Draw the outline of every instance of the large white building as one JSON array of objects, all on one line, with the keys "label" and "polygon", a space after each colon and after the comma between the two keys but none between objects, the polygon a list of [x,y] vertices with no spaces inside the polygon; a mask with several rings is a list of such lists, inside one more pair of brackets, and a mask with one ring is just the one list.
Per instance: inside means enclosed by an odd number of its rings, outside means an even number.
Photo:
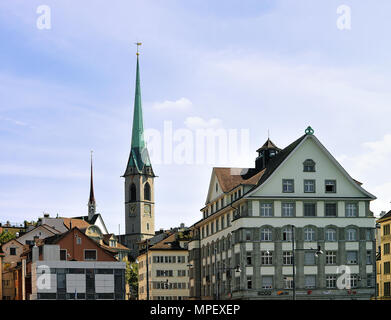
[{"label": "large white building", "polygon": [[[294,292],[297,299],[369,299],[374,293],[374,279],[375,245],[373,231],[375,220],[369,204],[375,197],[361,187],[361,183],[353,179],[313,134],[313,130],[309,127],[304,135],[282,150],[277,147],[269,140],[259,149],[254,168],[245,169],[229,168],[213,168],[205,207],[201,209],[203,218],[193,226],[195,237],[189,244],[191,270],[190,275],[190,296],[195,298],[270,299],[292,299]],[[349,267],[351,274],[347,280],[352,289],[337,289],[337,280],[344,265]],[[293,254],[296,267],[293,273]]]}]

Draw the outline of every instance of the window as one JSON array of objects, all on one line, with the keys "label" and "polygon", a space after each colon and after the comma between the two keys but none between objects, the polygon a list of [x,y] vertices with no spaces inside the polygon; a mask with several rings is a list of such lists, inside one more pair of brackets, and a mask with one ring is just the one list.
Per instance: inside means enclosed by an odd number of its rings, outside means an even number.
[{"label": "window", "polygon": [[303,210],[304,208],[304,216],[307,217],[311,217],[316,216],[316,203],[304,203]]},{"label": "window", "polygon": [[315,241],[315,232],[314,228],[310,227],[306,227],[305,229],[304,227],[304,241]]},{"label": "window", "polygon": [[386,224],[388,225],[384,225],[383,228],[383,235],[389,235],[390,233],[390,224]]},{"label": "window", "polygon": [[356,241],[357,239],[357,233],[356,229],[350,228],[348,230],[347,228],[346,235],[346,240],[349,241]]},{"label": "window", "polygon": [[251,239],[251,230],[245,230],[245,237],[246,241],[250,241]]},{"label": "window", "polygon": [[292,239],[292,229],[289,227],[285,227],[283,230],[282,237],[283,235],[282,240],[285,241],[291,241]]},{"label": "window", "polygon": [[294,203],[282,203],[282,216],[285,217],[293,217],[294,215]]},{"label": "window", "polygon": [[272,241],[272,230],[269,228],[265,228],[261,229],[261,241]]},{"label": "window", "polygon": [[325,180],[325,192],[328,193],[336,193],[336,180]]},{"label": "window", "polygon": [[312,159],[308,159],[304,161],[303,166],[303,171],[306,172],[315,172],[315,163]]},{"label": "window", "polygon": [[247,289],[252,289],[252,276],[247,276]]},{"label": "window", "polygon": [[284,277],[284,288],[287,289],[292,289],[293,287],[293,277],[286,277],[288,276]]},{"label": "window", "polygon": [[315,193],[315,180],[304,180],[304,193]]},{"label": "window", "polygon": [[372,263],[372,252],[371,250],[367,250],[366,253],[366,263],[367,265],[371,265]]},{"label": "window", "polygon": [[16,248],[12,247],[10,249],[10,255],[15,256],[16,254]]},{"label": "window", "polygon": [[97,254],[96,250],[85,250],[84,253],[84,260],[96,260],[97,258]]},{"label": "window", "polygon": [[293,260],[293,256],[291,251],[284,251],[283,254],[283,265],[292,265]]},{"label": "window", "polygon": [[325,216],[328,217],[336,217],[337,215],[337,204],[335,203],[326,203],[325,206]]},{"label": "window", "polygon": [[292,179],[283,179],[282,185],[283,187],[282,189],[283,193],[293,193],[294,191],[294,180]]},{"label": "window", "polygon": [[347,203],[345,206],[346,213],[346,217],[357,217],[358,210],[357,203]]},{"label": "window", "polygon": [[306,275],[305,278],[305,287],[308,288],[315,288],[316,286],[316,276],[314,275]]},{"label": "window", "polygon": [[347,283],[349,283],[351,288],[356,288],[358,285],[358,276],[357,274],[353,274],[347,277]]},{"label": "window", "polygon": [[65,249],[61,249],[60,252],[60,260],[62,261],[66,261],[67,259],[67,250]]},{"label": "window", "polygon": [[273,287],[273,276],[262,276],[262,281],[261,286],[262,284],[262,289],[272,289]]},{"label": "window", "polygon": [[333,229],[330,228],[326,230],[326,241],[336,241],[336,231],[337,230]]},{"label": "window", "polygon": [[151,188],[148,182],[146,184],[145,182],[144,189],[144,199],[150,201],[151,199]]},{"label": "window", "polygon": [[384,269],[383,273],[386,274],[390,274],[390,262],[384,262],[384,267],[383,271]]},{"label": "window", "polygon": [[337,263],[336,258],[336,251],[326,251],[326,265],[335,265]]},{"label": "window", "polygon": [[326,277],[326,288],[330,289],[335,288],[336,288],[336,284],[337,278],[335,275],[329,275],[327,276]]},{"label": "window", "polygon": [[246,254],[246,259],[247,265],[252,265],[252,252],[248,251]]},{"label": "window", "polygon": [[385,243],[383,246],[383,253],[384,255],[389,254],[390,254],[390,243]]},{"label": "window", "polygon": [[260,215],[263,217],[271,217],[273,215],[272,210],[272,203],[262,203],[260,206]]},{"label": "window", "polygon": [[136,186],[133,182],[130,187],[130,200],[128,201],[132,202],[135,202],[136,200]]},{"label": "window", "polygon": [[261,254],[261,264],[264,265],[272,265],[273,263],[272,255],[273,257],[273,255],[271,251],[262,251]]},{"label": "window", "polygon": [[347,264],[357,264],[358,262],[358,252],[356,251],[347,251],[346,254],[347,260]]},{"label": "window", "polygon": [[384,285],[384,296],[388,296],[387,297],[391,295],[391,291],[390,288],[391,290],[390,282],[385,282]]},{"label": "window", "polygon": [[76,234],[76,243],[77,245],[81,245],[82,241],[82,239],[78,236]]},{"label": "window", "polygon": [[315,256],[314,252],[305,252],[304,257],[304,264],[307,265],[315,265]]}]

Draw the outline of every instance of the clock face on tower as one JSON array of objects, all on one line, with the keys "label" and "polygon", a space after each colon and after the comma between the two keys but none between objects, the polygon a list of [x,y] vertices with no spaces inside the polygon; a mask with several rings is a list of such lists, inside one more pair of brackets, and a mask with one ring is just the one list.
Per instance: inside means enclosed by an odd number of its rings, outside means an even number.
[{"label": "clock face on tower", "polygon": [[151,213],[151,208],[149,204],[145,204],[144,207],[144,213],[150,215]]},{"label": "clock face on tower", "polygon": [[131,204],[133,205],[130,205],[129,211],[131,215],[134,215],[136,211],[136,204]]}]

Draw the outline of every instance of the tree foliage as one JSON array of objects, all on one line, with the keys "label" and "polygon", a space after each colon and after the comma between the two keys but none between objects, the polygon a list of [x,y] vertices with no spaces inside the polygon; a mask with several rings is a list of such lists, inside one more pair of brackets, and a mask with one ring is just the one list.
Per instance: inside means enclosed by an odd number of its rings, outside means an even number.
[{"label": "tree foliage", "polygon": [[0,232],[0,244],[3,244],[11,240],[16,238],[16,235],[13,233],[5,231],[4,230],[1,234]]},{"label": "tree foliage", "polygon": [[138,264],[135,262],[131,262],[127,261],[126,274],[125,273],[126,281],[129,285],[130,295],[131,295],[131,299],[137,299],[138,295]]}]

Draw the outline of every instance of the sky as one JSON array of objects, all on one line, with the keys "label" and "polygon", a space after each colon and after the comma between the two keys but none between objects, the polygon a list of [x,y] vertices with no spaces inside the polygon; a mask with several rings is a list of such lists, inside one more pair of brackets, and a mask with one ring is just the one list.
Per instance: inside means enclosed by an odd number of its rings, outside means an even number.
[{"label": "sky", "polygon": [[[20,222],[37,219],[45,213],[67,217],[86,215],[89,192],[90,151],[93,150],[95,191],[98,212],[102,214],[110,232],[124,232],[124,173],[130,148],[136,61],[136,42],[141,42],[140,63],[144,126],[156,139],[147,139],[155,174],[156,229],[178,226],[182,222],[189,226],[201,218],[200,210],[204,205],[213,166],[251,167],[255,164],[256,150],[269,137],[281,148],[296,140],[310,124],[317,137],[337,159],[353,178],[363,183],[363,187],[378,198],[370,206],[375,215],[391,209],[391,171],[389,167],[391,152],[390,106],[391,46],[389,39],[391,2],[387,0],[370,1],[256,0],[233,1],[179,0],[142,1],[120,0],[107,1],[97,0],[4,0],[0,5],[0,221]],[[195,160],[202,148],[194,137],[198,129],[237,133],[240,149],[214,159]],[[42,4],[50,7],[50,29],[38,27],[43,13],[36,11]],[[343,4],[350,10],[350,29],[338,27],[343,13],[336,11]],[[171,128],[175,137],[169,141],[162,139]],[[157,148],[160,133],[162,153]],[[228,146],[234,145],[233,140],[228,140]]]}]

